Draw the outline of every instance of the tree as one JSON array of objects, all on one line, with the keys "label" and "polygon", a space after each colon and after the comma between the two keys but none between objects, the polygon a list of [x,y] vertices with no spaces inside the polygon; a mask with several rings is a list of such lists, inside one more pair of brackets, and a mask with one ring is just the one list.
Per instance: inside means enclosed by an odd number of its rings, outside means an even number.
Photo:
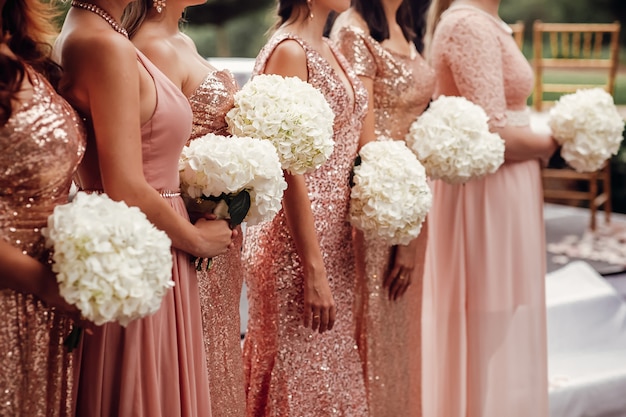
[{"label": "tree", "polygon": [[[213,25],[215,30],[215,38],[216,52],[218,56],[230,56],[231,52],[230,41],[226,27],[228,23],[235,20],[255,13],[261,10],[269,9],[270,5],[274,4],[274,0],[210,0],[206,3],[201,5],[188,7],[185,14],[185,19],[189,25],[195,26],[206,25]],[[250,28],[252,32],[259,28]]]},{"label": "tree", "polygon": [[204,5],[192,6],[187,9],[186,18],[189,24],[195,25],[206,24],[210,24],[223,27],[226,23],[235,18],[264,9],[267,9],[274,4],[274,0],[209,0]]}]

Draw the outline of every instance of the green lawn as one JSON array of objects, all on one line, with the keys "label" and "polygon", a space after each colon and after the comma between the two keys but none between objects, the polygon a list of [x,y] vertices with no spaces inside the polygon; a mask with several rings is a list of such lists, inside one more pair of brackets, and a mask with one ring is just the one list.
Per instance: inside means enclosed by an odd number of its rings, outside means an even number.
[{"label": "green lawn", "polygon": [[[606,81],[606,75],[597,72],[589,71],[551,71],[544,74],[544,82],[551,83],[555,82],[559,83],[561,82],[571,84],[604,84]],[[617,74],[614,96],[615,103],[618,105],[626,105],[626,73],[622,72]],[[543,99],[554,99],[558,98],[558,95],[545,94]],[[533,102],[529,99],[529,104]]]}]

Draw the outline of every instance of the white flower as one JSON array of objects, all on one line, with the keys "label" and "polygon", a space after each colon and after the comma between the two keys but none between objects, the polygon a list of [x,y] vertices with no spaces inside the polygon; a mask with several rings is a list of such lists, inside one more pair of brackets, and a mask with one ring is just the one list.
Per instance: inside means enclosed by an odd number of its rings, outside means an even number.
[{"label": "white flower", "polygon": [[108,322],[117,321],[124,327],[131,321],[155,313],[159,308],[163,297],[174,284],[172,280],[172,266],[171,241],[165,233],[155,228],[137,207],[129,207],[123,202],[115,202],[104,194],[98,195],[79,192],[71,203],[55,207],[53,214],[49,215],[47,228],[43,228],[42,233],[46,238],[46,246],[53,249],[53,270],[56,274],[61,296],[69,303],[76,306],[86,318],[98,325]]},{"label": "white flower", "polygon": [[235,94],[235,105],[227,114],[226,119],[231,134],[269,140],[275,146],[283,169],[295,174],[301,174],[317,169],[330,157],[334,147],[333,134],[334,113],[320,91],[296,77],[282,77],[278,75],[261,74],[256,76]]},{"label": "white flower", "polygon": [[184,194],[194,199],[211,196],[218,197],[225,195],[234,196],[245,190],[251,195],[251,205],[245,219],[249,226],[273,219],[280,209],[283,193],[287,186],[276,151],[268,141],[246,137],[227,137],[209,134],[199,138],[192,140],[189,145],[184,147],[179,162],[179,169],[181,188]]},{"label": "white flower", "polygon": [[495,172],[504,161],[504,142],[497,134],[489,132],[488,117],[482,108],[462,97],[442,96],[432,102],[427,110],[413,122],[406,137],[407,144],[415,153],[424,166],[429,176],[434,179],[441,179],[449,183],[462,183]]},{"label": "white flower", "polygon": [[373,141],[363,146],[359,153],[362,164],[355,166],[349,216],[351,224],[363,231],[366,236],[379,238],[391,245],[402,244],[406,245],[419,235],[424,220],[432,204],[432,194],[427,182],[424,168],[402,141]]},{"label": "white flower", "polygon": [[562,145],[561,154],[565,161],[578,172],[593,172],[598,170],[612,155],[616,154],[623,138],[624,120],[619,114],[614,104],[612,96],[601,88],[582,89],[573,94],[563,95],[550,111],[549,125],[557,142]]}]

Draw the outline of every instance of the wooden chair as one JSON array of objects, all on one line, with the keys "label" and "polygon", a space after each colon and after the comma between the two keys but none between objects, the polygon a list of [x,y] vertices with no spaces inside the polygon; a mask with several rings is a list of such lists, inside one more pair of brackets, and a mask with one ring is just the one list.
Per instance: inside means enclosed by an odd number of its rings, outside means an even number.
[{"label": "wooden chair", "polygon": [[[544,111],[550,103],[556,101],[560,95],[573,92],[582,88],[601,87],[613,95],[618,64],[620,23],[604,24],[580,24],[546,23],[535,21],[533,27],[533,44],[534,54],[533,65],[536,79],[533,94],[533,106],[536,111]],[[596,211],[603,206],[607,224],[610,220],[611,208],[610,160],[602,169],[593,173],[580,173],[568,168],[557,169],[547,168],[542,170],[544,189],[544,200],[571,203],[587,202],[591,212],[590,228],[594,231],[596,227]],[[587,73],[601,80],[595,83],[589,82],[583,84],[575,81],[568,81],[582,72]],[[551,71],[553,79],[547,82],[545,76],[546,70]],[[586,185],[587,191],[576,190],[580,185]]]},{"label": "wooden chair", "polygon": [[523,21],[519,20],[516,22],[508,25],[512,28],[513,33],[513,37],[517,44],[520,49],[524,48],[523,47],[524,39],[524,33],[525,25]]}]

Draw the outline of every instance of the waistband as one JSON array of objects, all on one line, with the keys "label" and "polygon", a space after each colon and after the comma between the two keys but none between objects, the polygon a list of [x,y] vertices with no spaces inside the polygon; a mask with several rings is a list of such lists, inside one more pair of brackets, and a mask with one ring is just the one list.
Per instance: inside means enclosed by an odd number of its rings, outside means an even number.
[{"label": "waistband", "polygon": [[[164,198],[172,198],[179,197],[181,194],[180,189],[176,190],[155,190]],[[79,189],[78,191],[84,192],[90,194],[101,194],[105,192],[103,190],[93,189]]]},{"label": "waistband", "polygon": [[530,110],[527,106],[524,110],[506,110],[505,114],[507,119],[507,124],[511,126],[521,127],[530,125]]}]

